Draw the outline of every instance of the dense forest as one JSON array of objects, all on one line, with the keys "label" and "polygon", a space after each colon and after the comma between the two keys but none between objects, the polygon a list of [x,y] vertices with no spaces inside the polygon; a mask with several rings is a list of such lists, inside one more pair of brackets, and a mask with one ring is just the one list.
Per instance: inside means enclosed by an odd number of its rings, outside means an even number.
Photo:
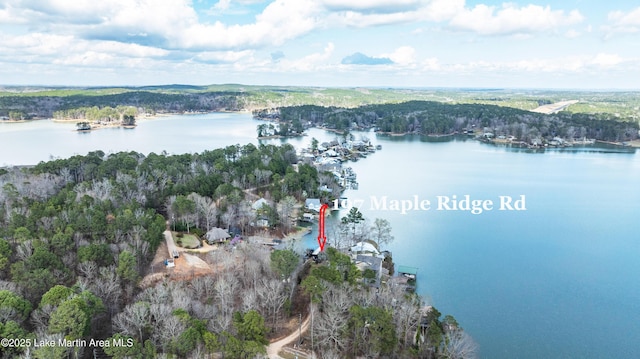
[{"label": "dense forest", "polygon": [[143,112],[154,114],[161,113],[201,112],[224,111],[238,111],[243,109],[244,105],[242,99],[245,95],[233,92],[174,93],[168,93],[144,91],[131,91],[122,93],[97,95],[93,94],[79,94],[67,96],[44,95],[40,96],[8,95],[0,96],[0,116],[10,117],[11,119],[46,118],[53,117],[55,112],[73,111],[79,108],[133,106]]},{"label": "dense forest", "polygon": [[[156,358],[204,358],[219,355],[225,358],[251,358],[265,356],[267,340],[281,331],[290,318],[311,317],[308,347],[324,358],[368,356],[440,358],[473,356],[474,344],[450,315],[443,318],[434,308],[424,308],[419,297],[388,286],[376,291],[363,283],[363,276],[345,254],[329,249],[324,263],[304,262],[302,256],[290,250],[271,251],[262,244],[245,242],[232,246],[228,244],[200,257],[217,269],[212,273],[148,282],[152,261],[169,227],[199,235],[214,227],[227,228],[236,235],[250,234],[257,214],[250,208],[257,194],[271,201],[259,210],[268,217],[271,230],[287,233],[293,208],[307,197],[322,197],[319,187],[329,186],[339,193],[334,177],[299,162],[292,146],[255,146],[250,144],[192,154],[173,155],[124,152],[107,155],[100,151],[42,163],[33,167],[0,169],[0,330],[3,338],[25,339],[57,343],[51,346],[5,346],[0,349],[2,358]],[[131,344],[123,346],[58,346],[59,341],[76,341],[92,339]],[[358,230],[360,240],[369,234]]]},{"label": "dense forest", "polygon": [[480,104],[450,104],[426,101],[410,101],[397,104],[384,104],[370,105],[353,108],[326,107],[310,105],[285,107],[274,110],[258,110],[253,112],[257,118],[276,119],[283,123],[291,123],[295,121],[303,121],[308,126],[320,126],[341,131],[372,128],[384,133],[411,133],[427,135],[445,135],[473,130],[489,132],[495,135],[512,136],[527,143],[536,138],[550,139],[557,137],[568,139],[581,139],[585,137],[599,140],[616,142],[633,140],[638,138],[640,128],[637,121],[633,120],[626,121],[603,114],[583,114],[563,112],[548,115],[500,106]]},{"label": "dense forest", "polygon": [[135,117],[138,113],[138,108],[131,106],[118,106],[114,108],[109,106],[100,108],[96,106],[92,107],[83,107],[65,110],[55,111],[53,114],[53,118],[57,120],[75,120],[98,121],[120,121],[126,118]]},{"label": "dense forest", "polygon": [[[538,91],[427,89],[420,90],[386,89],[347,89],[222,85],[200,86],[169,85],[127,88],[13,88],[0,91],[0,118],[15,120],[60,117],[77,119],[98,118],[112,118],[113,109],[127,106],[135,109],[139,113],[173,113],[252,110],[258,118],[281,120],[276,130],[262,129],[263,136],[289,136],[297,134],[304,127],[321,125],[339,131],[362,128],[373,128],[386,133],[416,133],[430,135],[444,135],[472,129],[491,133],[497,136],[513,136],[519,141],[530,142],[535,139],[549,140],[557,136],[567,140],[589,138],[606,141],[621,142],[638,138],[638,123],[640,107],[635,93],[550,92]],[[538,106],[568,99],[579,101],[557,114],[547,115],[528,111]]]}]

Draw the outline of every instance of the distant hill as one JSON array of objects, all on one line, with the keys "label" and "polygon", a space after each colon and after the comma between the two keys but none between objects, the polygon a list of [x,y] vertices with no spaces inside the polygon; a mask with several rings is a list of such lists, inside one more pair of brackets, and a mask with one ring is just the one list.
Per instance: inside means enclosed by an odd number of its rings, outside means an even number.
[{"label": "distant hill", "polygon": [[165,85],[134,87],[62,87],[8,86],[0,87],[0,117],[8,117],[10,112],[21,114],[26,118],[33,117],[47,118],[52,116],[53,112],[81,107],[126,106],[136,106],[140,111],[155,112],[219,111],[233,111],[278,108],[291,106],[312,105],[327,107],[353,108],[365,105],[399,103],[416,100],[453,104],[483,104],[525,110],[532,110],[546,104],[571,100],[580,101],[566,108],[565,112],[589,114],[604,114],[610,118],[640,120],[640,92],[605,92],[491,89],[402,88],[346,88],[312,87],[261,86],[236,84],[196,85],[172,84]]}]

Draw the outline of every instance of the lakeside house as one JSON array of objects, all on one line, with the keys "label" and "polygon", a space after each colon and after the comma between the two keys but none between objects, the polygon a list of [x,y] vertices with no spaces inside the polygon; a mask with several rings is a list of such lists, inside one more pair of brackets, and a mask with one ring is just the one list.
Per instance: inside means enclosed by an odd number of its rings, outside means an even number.
[{"label": "lakeside house", "polygon": [[314,211],[319,212],[321,207],[321,203],[319,198],[309,198],[305,200],[305,207],[306,209]]},{"label": "lakeside house", "polygon": [[376,247],[372,244],[368,242],[358,242],[349,249],[350,252],[356,254],[367,254],[378,255],[380,254]]},{"label": "lakeside house", "polygon": [[271,223],[270,222],[267,214],[270,207],[272,208],[274,207],[272,202],[264,198],[260,198],[252,204],[252,208],[255,213],[255,221],[252,222],[251,225],[256,227],[265,228],[269,227]]},{"label": "lakeside house", "polygon": [[214,227],[205,234],[205,239],[207,240],[208,244],[221,243],[225,241],[226,239],[230,238],[230,234],[225,230],[221,228]]},{"label": "lakeside house", "polygon": [[384,260],[384,256],[380,255],[369,255],[359,254],[355,256],[354,262],[357,268],[364,273],[367,269],[373,271],[374,275],[367,284],[374,287],[378,288],[380,285],[382,276],[390,273],[385,269],[381,266]]}]

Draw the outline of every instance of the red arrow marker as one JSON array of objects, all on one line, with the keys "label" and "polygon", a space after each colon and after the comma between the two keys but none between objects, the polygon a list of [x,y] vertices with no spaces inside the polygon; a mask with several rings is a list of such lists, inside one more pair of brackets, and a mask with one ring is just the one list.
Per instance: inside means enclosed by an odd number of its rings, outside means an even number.
[{"label": "red arrow marker", "polygon": [[325,226],[325,212],[328,207],[327,203],[322,205],[319,212],[319,233],[317,238],[320,249],[320,251],[323,251],[326,243]]}]

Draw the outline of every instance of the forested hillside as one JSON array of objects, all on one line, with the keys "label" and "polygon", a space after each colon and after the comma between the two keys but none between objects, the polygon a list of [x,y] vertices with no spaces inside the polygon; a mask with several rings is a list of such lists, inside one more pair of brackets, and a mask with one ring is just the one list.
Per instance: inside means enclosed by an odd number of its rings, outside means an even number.
[{"label": "forested hillside", "polygon": [[243,94],[230,92],[180,93],[167,93],[143,91],[128,91],[122,93],[98,95],[92,94],[79,94],[59,96],[45,93],[39,96],[10,95],[0,96],[0,116],[12,117],[17,120],[19,115],[25,118],[37,117],[42,118],[53,117],[53,113],[74,110],[79,108],[133,106],[141,111],[154,114],[158,112],[165,113],[179,113],[191,111],[207,112],[218,111],[238,111],[244,108]]},{"label": "forested hillside", "polygon": [[389,133],[411,133],[427,135],[444,135],[463,132],[467,130],[478,130],[492,133],[496,135],[513,136],[524,141],[530,141],[535,138],[552,138],[557,136],[569,139],[586,137],[607,141],[626,141],[638,138],[639,124],[634,120],[623,120],[604,114],[584,114],[561,112],[557,114],[546,115],[507,107],[479,104],[448,104],[426,101],[410,101],[405,103],[369,105],[356,108],[323,107],[314,105],[284,107],[274,110],[254,111],[254,115],[259,118],[276,118],[285,123],[303,121],[312,126],[320,126],[342,131],[347,130],[373,128],[379,131]]},{"label": "forested hillside", "polygon": [[[72,340],[82,338],[104,339],[119,332],[141,344],[149,341],[153,351],[184,354],[194,349],[175,348],[167,336],[176,338],[195,328],[207,339],[204,327],[196,326],[191,304],[197,297],[181,293],[175,306],[163,299],[160,307],[152,306],[161,296],[140,293],[139,281],[149,270],[149,263],[163,238],[168,218],[193,224],[193,231],[202,233],[217,225],[229,228],[242,228],[249,219],[244,189],[259,186],[276,202],[307,192],[316,195],[320,177],[313,167],[303,165],[297,172],[290,166],[297,161],[292,146],[230,147],[202,153],[171,156],[152,154],[145,156],[134,152],[106,155],[100,151],[39,164],[32,168],[0,169],[0,298],[0,330],[4,338],[68,338]],[[144,323],[132,324],[130,311],[145,310]],[[45,354],[60,348],[42,348],[35,351],[37,357],[67,357],[60,354]],[[0,348],[4,358],[14,358],[23,348]],[[242,308],[222,305],[229,315]],[[230,316],[223,328],[231,328]],[[186,310],[189,314],[173,311],[178,309]],[[206,297],[202,297],[202,303],[210,303]],[[172,331],[167,335],[167,326],[172,326]],[[80,357],[88,357],[89,353],[84,351]],[[186,210],[177,204],[188,204]]]},{"label": "forested hillside", "polygon": [[[15,120],[52,117],[85,120],[92,118],[110,118],[109,110],[129,106],[141,114],[228,111],[256,111],[261,117],[277,108],[287,124],[295,118],[301,122],[311,121],[315,125],[320,121],[329,127],[339,130],[361,127],[375,127],[384,132],[440,135],[455,132],[470,126],[487,127],[498,134],[513,136],[525,141],[538,137],[593,138],[608,141],[623,141],[636,138],[640,110],[637,92],[598,92],[480,89],[412,89],[284,87],[232,85],[189,86],[182,85],[140,87],[52,88],[11,87],[0,89],[0,118]],[[566,100],[576,101],[559,114],[545,115],[529,112],[538,106]]]},{"label": "forested hillside", "polygon": [[[306,347],[326,357],[354,357],[379,353],[384,357],[471,357],[475,351],[474,344],[450,315],[443,318],[435,308],[425,308],[420,298],[393,287],[370,288],[348,256],[331,249],[323,263],[313,264],[291,250],[272,251],[260,243],[221,244],[219,249],[198,256],[216,270],[179,277],[162,276],[154,280],[152,261],[169,228],[199,236],[216,226],[230,229],[240,237],[255,232],[256,212],[251,207],[257,193],[270,200],[257,211],[267,218],[273,231],[289,231],[291,211],[304,197],[322,197],[319,187],[328,186],[338,191],[334,177],[299,162],[291,145],[257,147],[250,144],[192,154],[172,155],[125,152],[107,155],[100,151],[42,163],[33,167],[0,169],[0,334],[14,341],[0,348],[2,358],[87,358],[111,356],[115,358],[153,358],[163,355],[182,358],[253,358],[265,354],[269,337],[277,336],[293,318],[312,318]],[[91,340],[105,340],[112,345],[93,345]],[[36,347],[34,343],[55,343]]]}]

